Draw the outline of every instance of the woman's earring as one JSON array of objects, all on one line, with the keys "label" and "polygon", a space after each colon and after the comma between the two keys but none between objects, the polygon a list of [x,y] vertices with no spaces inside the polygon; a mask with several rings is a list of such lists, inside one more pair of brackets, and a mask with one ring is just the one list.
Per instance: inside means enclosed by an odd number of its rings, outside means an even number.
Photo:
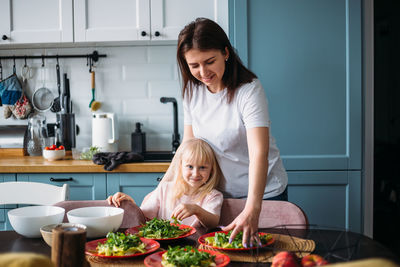
[{"label": "woman's earring", "polygon": [[227,62],[229,58],[226,58],[225,61]]}]

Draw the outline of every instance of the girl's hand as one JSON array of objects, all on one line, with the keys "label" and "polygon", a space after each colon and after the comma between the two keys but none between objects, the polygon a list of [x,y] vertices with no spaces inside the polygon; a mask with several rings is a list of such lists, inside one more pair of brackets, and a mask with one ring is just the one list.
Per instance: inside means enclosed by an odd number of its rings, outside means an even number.
[{"label": "girl's hand", "polygon": [[230,224],[222,229],[224,231],[229,231],[233,229],[230,238],[230,243],[240,231],[243,231],[243,236],[242,243],[245,248],[250,247],[261,245],[260,240],[258,236],[258,230],[259,212],[249,209],[245,208]]},{"label": "girl's hand", "polygon": [[115,207],[119,207],[121,205],[121,201],[123,201],[125,200],[133,202],[135,204],[136,204],[134,200],[130,196],[126,194],[121,192],[118,192],[113,195],[110,195],[107,199],[109,205],[114,205]]},{"label": "girl's hand", "polygon": [[177,219],[181,221],[184,219],[193,215],[196,214],[198,206],[194,204],[179,204],[174,210],[172,213],[171,217],[175,217]]}]

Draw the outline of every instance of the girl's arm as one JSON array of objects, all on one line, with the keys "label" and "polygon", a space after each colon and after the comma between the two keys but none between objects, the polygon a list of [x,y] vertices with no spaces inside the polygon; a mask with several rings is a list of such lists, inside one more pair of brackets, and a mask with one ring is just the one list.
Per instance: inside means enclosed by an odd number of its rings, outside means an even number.
[{"label": "girl's arm", "polygon": [[172,214],[172,217],[174,217],[178,219],[178,220],[182,220],[193,215],[195,215],[203,225],[207,228],[215,228],[218,224],[220,217],[220,216],[209,212],[198,205],[194,204],[179,204],[175,209]]},{"label": "girl's arm", "polygon": [[115,205],[113,206],[118,207],[121,205],[121,201],[126,201],[124,200],[130,201],[135,204],[136,204],[133,198],[126,194],[121,192],[118,192],[113,195],[110,195],[107,199],[109,205]]},{"label": "girl's arm", "polygon": [[268,164],[269,138],[269,128],[265,127],[255,127],[247,130],[247,138],[249,154],[249,181],[248,196],[245,207],[239,215],[233,222],[223,229],[225,231],[233,230],[230,238],[233,239],[241,231],[243,231],[243,244],[245,247],[250,243],[255,245],[258,240],[254,238],[254,234],[258,232],[258,224],[262,201],[265,187],[267,182]]}]

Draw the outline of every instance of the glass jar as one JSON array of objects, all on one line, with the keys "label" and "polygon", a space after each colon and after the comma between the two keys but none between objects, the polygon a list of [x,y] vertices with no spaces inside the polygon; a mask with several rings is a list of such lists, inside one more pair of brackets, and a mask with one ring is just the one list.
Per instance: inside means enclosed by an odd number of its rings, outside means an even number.
[{"label": "glass jar", "polygon": [[45,147],[47,145],[46,142],[48,135],[47,128],[46,119],[44,116],[37,114],[38,115],[33,115],[29,116],[28,123],[28,135],[27,148],[27,152],[29,156],[40,156],[42,155],[42,151]]}]

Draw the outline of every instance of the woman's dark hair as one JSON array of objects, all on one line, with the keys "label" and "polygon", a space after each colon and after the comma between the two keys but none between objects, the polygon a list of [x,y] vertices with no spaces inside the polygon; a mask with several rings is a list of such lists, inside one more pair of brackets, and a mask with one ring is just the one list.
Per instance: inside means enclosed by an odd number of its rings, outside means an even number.
[{"label": "woman's dark hair", "polygon": [[223,29],[216,23],[210,19],[202,18],[197,18],[196,20],[186,25],[180,33],[178,38],[177,55],[177,59],[183,81],[182,88],[182,97],[188,96],[191,97],[194,84],[195,85],[199,85],[202,83],[194,77],[191,73],[185,58],[185,53],[193,48],[206,51],[212,49],[220,50],[225,55],[226,53],[225,48],[227,48],[229,53],[229,57],[226,63],[225,70],[222,80],[227,89],[227,100],[229,104],[232,100],[236,90],[242,84],[251,82],[257,76],[245,67],[231,45],[229,40]]}]

